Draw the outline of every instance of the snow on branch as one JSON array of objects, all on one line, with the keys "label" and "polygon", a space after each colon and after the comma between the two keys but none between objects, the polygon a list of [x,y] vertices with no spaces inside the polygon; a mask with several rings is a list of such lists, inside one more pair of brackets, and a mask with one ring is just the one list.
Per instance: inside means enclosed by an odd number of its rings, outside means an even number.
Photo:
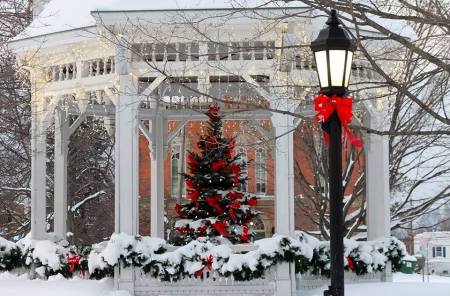
[{"label": "snow on branch", "polygon": [[102,190],[85,198],[73,206],[68,208],[70,212],[75,212],[86,203],[89,201],[102,196],[102,195],[106,194],[106,192]]}]

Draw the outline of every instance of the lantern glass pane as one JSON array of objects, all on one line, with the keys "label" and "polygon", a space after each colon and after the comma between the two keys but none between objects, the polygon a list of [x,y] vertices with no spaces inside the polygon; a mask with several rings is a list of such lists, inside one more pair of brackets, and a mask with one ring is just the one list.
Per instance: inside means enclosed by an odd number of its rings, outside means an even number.
[{"label": "lantern glass pane", "polygon": [[315,52],[315,57],[317,70],[320,82],[320,86],[323,88],[329,86],[328,79],[328,70],[327,57],[326,50],[322,51]]},{"label": "lantern glass pane", "polygon": [[329,50],[330,67],[331,79],[331,86],[338,87],[342,87],[343,85],[343,81],[345,72],[345,57],[346,51],[344,50]]},{"label": "lantern glass pane", "polygon": [[348,51],[348,53],[346,65],[346,71],[344,85],[346,87],[348,87],[349,83],[350,75],[351,74],[352,66],[353,52]]}]

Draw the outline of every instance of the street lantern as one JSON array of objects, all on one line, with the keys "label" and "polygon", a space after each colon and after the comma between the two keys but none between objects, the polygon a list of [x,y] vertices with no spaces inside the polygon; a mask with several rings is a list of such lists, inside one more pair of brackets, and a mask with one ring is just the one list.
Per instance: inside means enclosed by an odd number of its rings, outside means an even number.
[{"label": "street lantern", "polygon": [[[324,292],[324,296],[344,296],[344,255],[343,232],[344,227],[343,208],[342,161],[342,125],[346,130],[347,134],[351,135],[347,127],[348,122],[351,121],[351,98],[341,98],[346,95],[350,77],[353,55],[356,49],[356,43],[350,38],[348,34],[340,25],[336,11],[332,10],[327,23],[327,27],[321,30],[316,40],[310,44],[315,57],[321,95],[314,100],[315,110],[319,112],[316,117],[322,124],[322,128],[326,134],[329,142],[328,155],[329,194],[330,200],[330,252],[331,266],[330,270],[331,286]],[[356,145],[361,145],[355,140],[351,140]]]},{"label": "street lantern", "polygon": [[327,27],[321,30],[316,40],[312,42],[310,47],[314,54],[321,91],[324,94],[329,95],[333,94],[338,95],[344,95],[349,84],[350,75],[352,64],[353,54],[356,49],[356,43],[350,38],[348,34],[340,25],[337,15],[336,10],[332,10],[329,18],[326,23]]}]

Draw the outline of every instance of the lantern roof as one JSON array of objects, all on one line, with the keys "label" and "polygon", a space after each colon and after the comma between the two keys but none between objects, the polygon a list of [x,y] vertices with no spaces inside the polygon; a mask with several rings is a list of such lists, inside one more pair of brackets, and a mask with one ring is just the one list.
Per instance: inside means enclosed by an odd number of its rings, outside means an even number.
[{"label": "lantern roof", "polygon": [[318,36],[311,44],[311,49],[315,52],[324,50],[329,49],[344,50],[348,50],[354,52],[356,49],[356,42],[350,37],[348,32],[341,26],[337,16],[336,10],[332,10],[329,18],[326,23],[327,27],[326,27],[320,31]]}]

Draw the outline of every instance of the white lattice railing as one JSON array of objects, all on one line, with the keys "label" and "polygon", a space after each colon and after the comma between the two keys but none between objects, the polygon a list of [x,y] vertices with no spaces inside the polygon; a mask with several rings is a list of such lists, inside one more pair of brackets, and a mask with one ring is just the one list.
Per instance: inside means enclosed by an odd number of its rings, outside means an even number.
[{"label": "white lattice railing", "polygon": [[269,270],[264,279],[260,279],[249,281],[236,281],[231,278],[226,278],[219,275],[215,272],[212,272],[205,269],[202,276],[198,278],[185,278],[176,282],[164,282],[151,277],[151,276],[143,273],[142,270],[135,270],[135,285],[134,287],[136,296],[165,295],[228,295],[265,296],[273,296],[275,293],[275,273]]},{"label": "white lattice railing", "polygon": [[106,75],[114,73],[115,69],[115,62],[114,57],[109,56],[111,57],[99,58],[95,59],[86,61],[84,63],[84,69],[83,77],[90,77]]},{"label": "white lattice railing", "polygon": [[72,80],[76,78],[77,74],[77,68],[76,63],[66,63],[68,64],[64,64],[52,66],[51,65],[48,69],[48,81],[51,82],[61,81]]}]

